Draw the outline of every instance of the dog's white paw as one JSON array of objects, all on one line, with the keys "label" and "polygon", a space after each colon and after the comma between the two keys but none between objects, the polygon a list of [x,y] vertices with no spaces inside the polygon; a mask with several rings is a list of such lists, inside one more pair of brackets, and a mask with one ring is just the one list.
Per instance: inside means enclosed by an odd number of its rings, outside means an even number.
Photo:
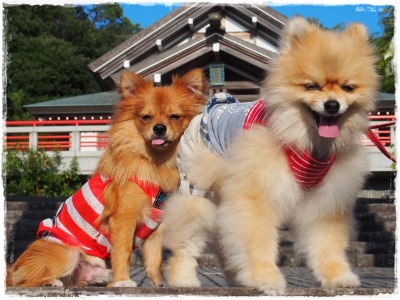
[{"label": "dog's white paw", "polygon": [[234,281],[235,282],[240,285],[254,288],[264,294],[273,296],[282,295],[285,293],[286,285],[286,281],[283,275],[280,270],[276,267],[272,267],[270,268],[260,268],[256,270],[248,270],[250,269],[243,270],[237,274],[237,276]]},{"label": "dog's white paw", "polygon": [[49,282],[45,284],[44,285],[44,286],[57,287],[62,287],[64,286],[63,282],[57,279],[54,279]]},{"label": "dog's white paw", "polygon": [[266,295],[275,296],[282,295],[285,293],[286,283],[285,278],[284,280],[283,276],[281,277],[274,278],[270,280],[266,279],[254,280],[255,281],[245,283],[246,286],[255,288],[259,291]]},{"label": "dog's white paw", "polygon": [[111,287],[137,287],[137,285],[135,281],[129,280],[122,280],[124,281],[119,281],[111,283],[107,286]]},{"label": "dog's white paw", "polygon": [[360,281],[357,275],[351,272],[346,272],[348,273],[345,273],[335,277],[331,280],[330,281],[326,280],[322,280],[320,285],[324,288],[336,288],[353,287],[357,287],[360,285]]},{"label": "dog's white paw", "polygon": [[286,285],[280,287],[264,283],[254,287],[265,295],[274,296],[284,295]]},{"label": "dog's white paw", "polygon": [[91,282],[91,284],[95,284],[93,283],[100,284],[106,284],[111,282],[112,280],[112,270],[108,269],[102,269],[104,270],[103,272],[99,272],[98,276],[94,278]]},{"label": "dog's white paw", "polygon": [[190,275],[188,276],[177,276],[169,277],[167,281],[169,287],[201,287],[201,283],[196,276],[192,276]]}]

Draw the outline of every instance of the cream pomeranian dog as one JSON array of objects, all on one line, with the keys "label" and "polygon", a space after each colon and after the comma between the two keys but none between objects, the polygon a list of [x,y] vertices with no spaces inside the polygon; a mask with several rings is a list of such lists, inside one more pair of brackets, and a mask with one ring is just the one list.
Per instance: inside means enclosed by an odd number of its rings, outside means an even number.
[{"label": "cream pomeranian dog", "polygon": [[283,294],[287,283],[277,265],[280,227],[290,225],[296,236],[296,249],[304,256],[316,279],[324,288],[355,287],[359,285],[359,278],[351,269],[346,253],[353,227],[352,211],[357,193],[362,187],[369,169],[365,149],[357,142],[368,127],[368,112],[375,108],[380,77],[376,73],[374,49],[368,42],[368,32],[362,24],[350,24],[343,32],[325,31],[297,16],[287,24],[282,38],[280,54],[274,62],[262,89],[263,99],[250,103],[240,103],[229,94],[221,93],[212,97],[202,115],[194,117],[179,144],[180,191],[167,200],[164,223],[165,227],[164,244],[173,251],[166,268],[169,286],[201,286],[196,276],[196,259],[201,253],[211,233],[216,233],[221,263],[231,285],[253,287],[266,294]]}]

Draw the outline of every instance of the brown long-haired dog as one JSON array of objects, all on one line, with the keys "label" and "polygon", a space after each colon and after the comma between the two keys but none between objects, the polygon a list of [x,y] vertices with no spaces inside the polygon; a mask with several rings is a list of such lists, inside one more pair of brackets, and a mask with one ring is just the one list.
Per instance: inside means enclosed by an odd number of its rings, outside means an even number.
[{"label": "brown long-haired dog", "polygon": [[[96,170],[90,180],[77,192],[64,202],[53,219],[46,219],[39,226],[38,237],[7,271],[6,286],[83,286],[89,284],[110,282],[109,286],[133,287],[137,284],[129,278],[130,259],[133,247],[143,244],[143,255],[148,277],[154,286],[160,286],[163,281],[161,270],[162,251],[160,242],[162,229],[159,225],[162,214],[161,208],[165,194],[173,192],[179,184],[179,176],[176,164],[177,148],[180,138],[192,118],[200,112],[205,102],[205,92],[209,88],[201,69],[195,69],[180,77],[174,77],[171,86],[154,87],[152,82],[128,71],[122,72],[120,86],[121,100],[117,103],[109,134],[109,145],[101,157]],[[111,257],[112,274],[106,267],[104,259]]]}]

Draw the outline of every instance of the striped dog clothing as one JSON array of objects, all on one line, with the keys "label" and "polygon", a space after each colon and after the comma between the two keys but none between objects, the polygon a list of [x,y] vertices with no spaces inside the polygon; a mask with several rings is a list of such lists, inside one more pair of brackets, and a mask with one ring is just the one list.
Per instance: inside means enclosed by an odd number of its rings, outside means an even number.
[{"label": "striped dog clothing", "polygon": [[[180,166],[181,178],[181,186],[183,181],[183,186],[179,189],[194,194],[206,196],[208,192],[197,189],[192,185],[187,177],[187,168],[184,164],[185,157],[194,157],[188,151],[195,151],[194,143],[198,147],[204,147],[204,145],[210,150],[220,156],[225,154],[235,135],[242,130],[251,130],[258,125],[264,126],[267,124],[269,111],[266,103],[263,99],[252,102],[242,103],[228,93],[218,93],[209,100],[204,110],[202,115],[197,117],[192,127],[187,130],[181,141],[180,145],[178,165]],[[322,161],[314,157],[310,151],[301,152],[294,148],[286,146],[283,150],[286,156],[288,165],[297,183],[304,189],[310,188],[321,182],[329,170],[335,159],[335,155],[333,155],[326,160]],[[200,135],[202,142],[199,141],[200,138],[195,135]]]},{"label": "striped dog clothing", "polygon": [[[41,222],[37,233],[37,237],[47,240],[80,248],[87,254],[101,258],[106,258],[110,256],[111,245],[110,232],[108,229],[102,227],[97,221],[104,208],[103,192],[106,187],[113,179],[104,177],[97,173],[74,194],[64,202],[58,210],[55,217],[46,219]],[[136,227],[134,234],[134,242],[133,249],[137,247],[156,229],[160,222],[163,212],[161,208],[165,200],[165,196],[159,187],[148,182],[142,181],[135,177],[128,179],[139,185],[149,198],[152,204],[152,206],[149,216],[145,218],[144,222]]]}]

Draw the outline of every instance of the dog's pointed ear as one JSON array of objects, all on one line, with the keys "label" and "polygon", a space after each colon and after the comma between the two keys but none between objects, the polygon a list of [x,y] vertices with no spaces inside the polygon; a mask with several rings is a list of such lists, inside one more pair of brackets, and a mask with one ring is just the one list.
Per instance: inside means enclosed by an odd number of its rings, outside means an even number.
[{"label": "dog's pointed ear", "polygon": [[282,48],[289,49],[294,47],[299,44],[306,32],[313,28],[313,25],[308,22],[305,18],[298,16],[296,16],[288,21],[283,33],[281,45]]},{"label": "dog's pointed ear", "polygon": [[344,32],[351,35],[352,37],[364,39],[362,40],[367,41],[369,40],[369,32],[368,30],[363,24],[359,23],[352,23],[348,25]]},{"label": "dog's pointed ear", "polygon": [[184,85],[185,86],[196,94],[201,94],[201,95],[205,94],[208,90],[208,82],[203,73],[202,69],[201,68],[197,68],[190,71],[181,77],[173,77],[173,83],[178,84]]},{"label": "dog's pointed ear", "polygon": [[146,81],[139,75],[133,73],[129,71],[123,71],[120,77],[119,90],[122,97],[128,97],[135,93],[136,90],[146,84]]}]

